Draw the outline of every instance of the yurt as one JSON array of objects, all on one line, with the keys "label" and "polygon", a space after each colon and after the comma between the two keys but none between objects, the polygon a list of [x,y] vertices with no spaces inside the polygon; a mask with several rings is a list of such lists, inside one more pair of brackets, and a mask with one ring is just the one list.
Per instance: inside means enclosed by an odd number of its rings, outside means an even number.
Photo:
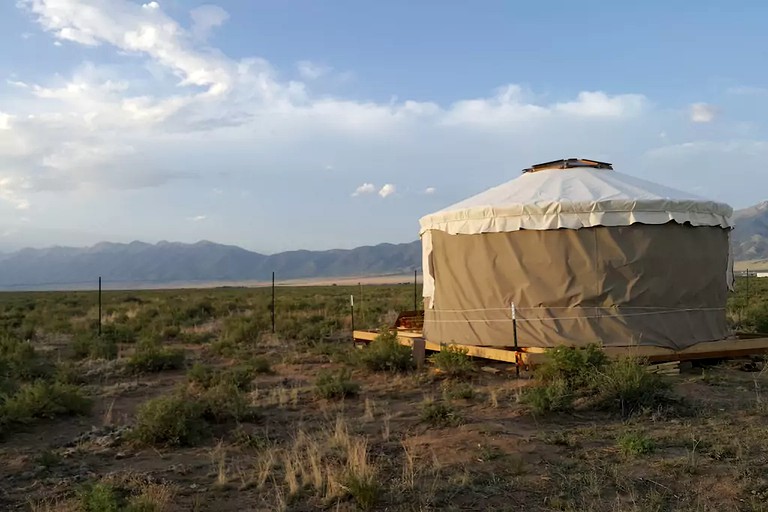
[{"label": "yurt", "polygon": [[680,350],[700,342],[722,339],[729,335],[725,310],[727,295],[733,281],[730,239],[732,207],[617,172],[611,164],[583,159],[568,159],[532,166],[517,178],[420,219],[423,254],[425,315],[424,338],[434,343],[488,346],[552,347],[560,345],[583,346],[594,342],[606,347],[651,346]]}]

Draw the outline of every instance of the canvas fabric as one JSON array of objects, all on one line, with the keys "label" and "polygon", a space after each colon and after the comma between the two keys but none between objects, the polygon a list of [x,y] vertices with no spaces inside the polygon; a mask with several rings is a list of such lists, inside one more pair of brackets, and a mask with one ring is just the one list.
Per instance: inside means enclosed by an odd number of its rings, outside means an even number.
[{"label": "canvas fabric", "polygon": [[722,275],[729,269],[729,229],[718,226],[692,226],[673,222],[663,224],[636,224],[628,226],[598,226],[579,229],[535,230],[474,234],[452,234],[439,230],[428,230],[422,238],[429,242],[429,251],[425,251],[424,270],[433,280],[433,294],[426,296],[424,335],[431,342],[512,347],[514,342],[511,305],[515,304],[518,345],[527,347],[580,346],[593,342],[616,347],[644,345],[681,349],[700,342],[721,339],[729,334],[725,311],[728,286]]}]

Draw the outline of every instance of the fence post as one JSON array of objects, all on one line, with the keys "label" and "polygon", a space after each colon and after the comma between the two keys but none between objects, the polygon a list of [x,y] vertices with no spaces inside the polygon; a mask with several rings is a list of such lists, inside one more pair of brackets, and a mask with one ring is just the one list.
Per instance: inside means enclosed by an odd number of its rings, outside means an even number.
[{"label": "fence post", "polygon": [[516,377],[520,378],[519,377],[520,373],[520,355],[518,349],[518,338],[517,334],[516,313],[516,309],[513,301],[511,304],[511,314],[513,326],[513,337],[515,353],[515,359]]},{"label": "fence post", "polygon": [[418,311],[417,302],[417,293],[418,295],[417,288],[417,271],[415,268],[414,273],[414,311]]},{"label": "fence post", "polygon": [[271,315],[272,333],[275,334],[275,273],[273,270],[272,275],[271,300]]},{"label": "fence post", "polygon": [[102,279],[100,275],[98,281],[98,336],[101,337],[102,333]]},{"label": "fence post", "polygon": [[351,322],[351,326],[353,342],[354,342],[355,321],[354,314],[354,296],[352,293],[350,296],[350,300]]}]

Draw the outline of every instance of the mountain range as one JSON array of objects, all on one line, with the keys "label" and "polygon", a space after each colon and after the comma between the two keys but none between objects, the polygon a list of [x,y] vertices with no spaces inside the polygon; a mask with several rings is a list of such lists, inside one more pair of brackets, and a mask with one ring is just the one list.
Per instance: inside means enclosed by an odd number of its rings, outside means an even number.
[{"label": "mountain range", "polygon": [[266,255],[246,250],[240,247],[203,241],[192,244],[161,242],[154,244],[135,241],[127,244],[103,242],[87,248],[57,247],[42,249],[27,249],[0,255],[0,289],[28,289],[65,288],[94,283],[99,275],[110,282],[124,285],[141,284],[183,283],[265,281],[271,279],[273,270],[280,280],[321,277],[372,276],[410,273],[421,266],[421,247],[419,242],[358,247],[350,250],[307,251],[302,250]]},{"label": "mountain range", "polygon": [[[301,250],[265,255],[234,246],[203,241],[192,244],[165,242],[154,244],[135,241],[127,244],[103,242],[87,248],[57,247],[42,249],[27,249],[0,255],[0,289],[28,289],[67,288],[93,284],[100,275],[110,282],[125,285],[158,285],[172,283],[219,283],[270,280],[273,270],[280,280],[326,277],[377,276],[410,273],[421,267],[421,246],[419,241],[402,244],[382,244],[346,250],[313,251]],[[735,228],[732,239],[735,260],[768,260],[768,201],[734,212]]]}]

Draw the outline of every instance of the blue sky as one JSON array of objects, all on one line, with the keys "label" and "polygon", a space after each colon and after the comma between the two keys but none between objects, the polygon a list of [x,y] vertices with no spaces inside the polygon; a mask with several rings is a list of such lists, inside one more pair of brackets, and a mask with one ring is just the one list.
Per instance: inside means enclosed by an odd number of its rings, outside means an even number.
[{"label": "blue sky", "polygon": [[264,252],[301,248],[318,249],[415,240],[420,216],[514,177],[529,164],[561,157],[582,156],[612,161],[617,170],[743,207],[768,199],[768,126],[768,71],[763,64],[768,43],[768,5],[762,2],[461,2],[249,1],[20,0],[0,3],[0,203],[0,251],[26,246],[83,245],[101,241],[214,240]]}]

